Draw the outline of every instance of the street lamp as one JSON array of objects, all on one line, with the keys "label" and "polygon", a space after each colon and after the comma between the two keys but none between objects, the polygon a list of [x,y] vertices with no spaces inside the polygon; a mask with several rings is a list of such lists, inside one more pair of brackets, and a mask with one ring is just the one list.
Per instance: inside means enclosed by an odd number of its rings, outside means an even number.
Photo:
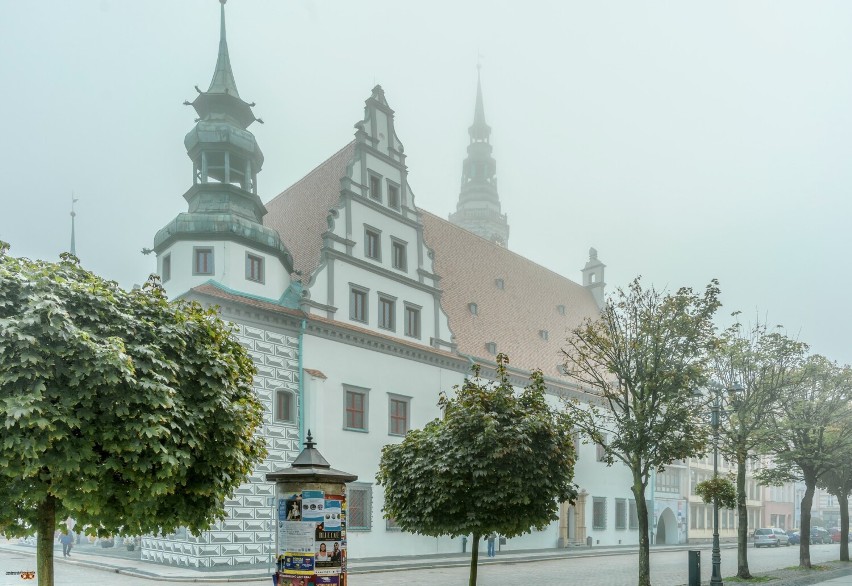
[{"label": "street lamp", "polygon": [[[718,495],[713,500],[713,538],[711,562],[712,567],[710,586],[723,586],[721,574],[721,559],[719,535],[719,516]],[[718,479],[718,452],[722,394],[723,388],[719,385],[714,385],[714,399],[712,411],[712,424],[714,439],[713,480]],[[742,388],[738,383],[725,390],[733,400],[742,392]]]}]

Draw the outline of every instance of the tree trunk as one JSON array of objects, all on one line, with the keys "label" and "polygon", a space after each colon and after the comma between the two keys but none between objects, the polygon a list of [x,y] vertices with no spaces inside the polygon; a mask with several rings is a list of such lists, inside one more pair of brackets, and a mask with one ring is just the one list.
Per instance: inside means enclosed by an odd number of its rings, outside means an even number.
[{"label": "tree trunk", "polygon": [[481,536],[475,532],[472,536],[471,555],[471,561],[469,579],[469,586],[476,586],[477,581],[478,559],[478,549]]},{"label": "tree trunk", "polygon": [[748,564],[748,516],[746,488],[746,470],[747,454],[737,454],[737,502],[738,524],[738,566],[737,577],[744,579],[748,579],[752,578]]},{"label": "tree trunk", "polygon": [[634,483],[631,489],[635,497],[639,527],[639,563],[638,586],[650,586],[651,582],[650,580],[649,533],[649,524],[648,509],[645,497],[645,486],[634,472]]},{"label": "tree trunk", "polygon": [[841,494],[837,496],[840,509],[840,531],[840,561],[849,561],[849,542],[848,544],[849,526],[848,499],[848,494]]},{"label": "tree trunk", "polygon": [[815,479],[811,478],[806,473],[805,478],[806,489],[801,502],[800,552],[800,567],[811,568],[810,552],[809,548],[810,544],[811,512],[813,498],[815,491]]},{"label": "tree trunk", "polygon": [[49,495],[38,505],[37,518],[37,559],[36,566],[39,586],[54,586],[54,535],[56,527],[56,502],[53,496]]}]

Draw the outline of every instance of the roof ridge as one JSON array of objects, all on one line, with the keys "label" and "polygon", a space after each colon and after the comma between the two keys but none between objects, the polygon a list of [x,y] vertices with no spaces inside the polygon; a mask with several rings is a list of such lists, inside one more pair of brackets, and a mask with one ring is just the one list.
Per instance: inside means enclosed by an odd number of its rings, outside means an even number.
[{"label": "roof ridge", "polygon": [[534,265],[558,277],[578,286],[582,287],[581,283],[579,283],[515,251],[503,246],[498,245],[494,242],[467,230],[427,210],[418,206],[417,209],[418,211],[429,215],[440,221],[447,226],[478,239],[494,248],[507,252],[526,262]]},{"label": "roof ridge", "polygon": [[355,143],[355,140],[353,139],[333,154],[313,168],[299,179],[268,201],[267,205],[271,203],[294,188],[316,172],[321,168],[331,162],[336,157]]}]

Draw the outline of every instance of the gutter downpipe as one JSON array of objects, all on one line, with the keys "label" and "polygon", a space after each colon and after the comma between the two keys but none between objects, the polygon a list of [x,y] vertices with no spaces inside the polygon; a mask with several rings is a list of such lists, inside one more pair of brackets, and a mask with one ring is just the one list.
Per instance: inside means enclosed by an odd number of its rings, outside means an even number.
[{"label": "gutter downpipe", "polygon": [[304,368],[303,363],[304,345],[303,340],[306,327],[306,318],[301,321],[298,339],[298,373],[299,381],[298,386],[299,400],[301,407],[299,410],[299,439],[300,445],[305,442],[305,421],[306,401],[304,377]]}]

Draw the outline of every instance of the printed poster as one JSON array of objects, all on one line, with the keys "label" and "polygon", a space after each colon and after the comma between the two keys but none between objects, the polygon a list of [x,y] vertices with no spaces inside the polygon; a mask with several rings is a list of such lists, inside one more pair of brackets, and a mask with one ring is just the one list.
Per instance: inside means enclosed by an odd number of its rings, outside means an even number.
[{"label": "printed poster", "polygon": [[280,586],[308,586],[311,582],[310,578],[306,576],[291,574],[279,574],[277,585]]},{"label": "printed poster", "polygon": [[282,571],[286,574],[309,576],[313,575],[314,569],[315,557],[313,553],[286,552],[283,556],[279,556],[279,565]]},{"label": "printed poster", "polygon": [[332,500],[326,499],[324,504],[325,508],[324,515],[324,530],[339,531],[341,528],[341,501],[337,500]]},{"label": "printed poster", "polygon": [[295,494],[286,499],[282,499],[284,503],[283,507],[284,511],[284,515],[282,518],[282,510],[281,501],[279,501],[279,520],[296,521],[302,520],[302,500],[301,496]]},{"label": "printed poster", "polygon": [[324,506],[325,500],[323,491],[313,490],[306,490],[302,492],[302,520],[311,522],[324,523]]},{"label": "printed poster", "polygon": [[278,541],[279,553],[287,552],[308,553],[314,553],[315,549],[315,544],[316,524],[312,523],[295,521],[278,521]]},{"label": "printed poster", "polygon": [[334,575],[317,575],[314,580],[315,586],[340,586],[340,576]]}]

